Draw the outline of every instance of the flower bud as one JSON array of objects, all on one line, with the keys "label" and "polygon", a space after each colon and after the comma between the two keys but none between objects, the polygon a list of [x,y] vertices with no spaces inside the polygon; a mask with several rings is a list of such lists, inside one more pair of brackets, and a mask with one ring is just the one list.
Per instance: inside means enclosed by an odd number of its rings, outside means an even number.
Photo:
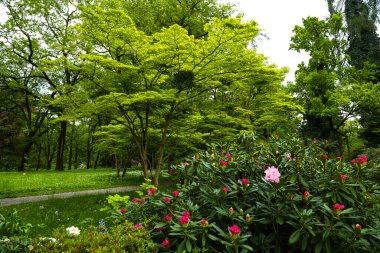
[{"label": "flower bud", "polygon": [[229,215],[232,216],[234,211],[234,210],[231,206],[229,209]]},{"label": "flower bud", "polygon": [[356,224],[355,226],[355,230],[359,230],[358,231],[362,229],[362,226],[360,224]]},{"label": "flower bud", "polygon": [[249,214],[247,214],[246,217],[246,222],[250,222],[251,218]]},{"label": "flower bud", "polygon": [[242,216],[244,213],[243,209],[240,209],[239,211]]},{"label": "flower bud", "polygon": [[310,195],[308,191],[305,191],[303,194],[303,198],[306,202],[308,200]]}]

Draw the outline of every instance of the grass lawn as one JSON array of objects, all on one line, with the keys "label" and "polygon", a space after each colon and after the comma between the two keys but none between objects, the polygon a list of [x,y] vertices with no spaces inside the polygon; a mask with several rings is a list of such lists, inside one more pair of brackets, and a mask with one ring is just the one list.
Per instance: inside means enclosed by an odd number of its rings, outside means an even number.
[{"label": "grass lawn", "polygon": [[[84,226],[93,225],[98,225],[99,220],[107,218],[108,213],[99,211],[107,203],[106,199],[110,194],[102,195],[85,196],[69,198],[70,199],[53,199],[45,201],[21,204],[4,207],[0,207],[0,212],[4,217],[9,218],[13,212],[17,211],[18,216],[23,224],[29,223],[33,225],[33,226],[30,232],[31,237],[50,237],[54,229],[63,226],[65,227],[76,226],[80,228]],[[134,196],[134,192],[128,193],[120,193],[119,195],[123,196],[127,195]]]},{"label": "grass lawn", "polygon": [[[59,171],[48,171],[44,170],[38,171],[16,172],[0,172],[0,198],[14,197],[47,194],[62,192],[107,188],[113,187],[135,185],[140,185],[143,181],[143,175],[141,169],[134,169],[129,170],[124,178],[116,176],[115,170],[109,169],[90,170],[76,170],[57,172]],[[167,180],[167,176],[164,175],[161,180],[163,182]]]},{"label": "grass lawn", "polygon": [[[66,227],[75,226],[81,228],[91,225],[97,225],[101,219],[107,223],[111,222],[106,218],[110,215],[106,212],[98,211],[106,205],[107,201],[106,198],[111,194],[99,194],[101,195],[83,196],[64,199],[54,199],[38,202],[21,204],[10,206],[0,207],[0,214],[9,219],[9,218],[14,211],[18,211],[17,212],[22,224],[31,223],[33,226],[30,232],[30,237],[51,237],[54,229],[62,226]],[[172,186],[163,186],[159,187],[159,190],[164,191],[171,191],[176,188],[173,184]],[[137,197],[136,192],[117,193],[121,196],[128,195],[132,197]]]}]

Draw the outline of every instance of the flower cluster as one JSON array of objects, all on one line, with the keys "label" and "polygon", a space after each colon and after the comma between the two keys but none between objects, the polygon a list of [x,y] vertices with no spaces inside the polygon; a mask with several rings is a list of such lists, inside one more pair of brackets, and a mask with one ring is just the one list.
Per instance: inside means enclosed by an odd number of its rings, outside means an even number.
[{"label": "flower cluster", "polygon": [[152,188],[147,191],[148,195],[154,195],[156,193],[156,189]]},{"label": "flower cluster", "polygon": [[337,210],[341,211],[345,209],[345,205],[344,205],[337,203],[333,205],[333,209],[336,210]]},{"label": "flower cluster", "polygon": [[79,228],[75,227],[76,226],[72,226],[67,228],[66,229],[67,232],[68,230],[69,234],[76,235],[76,236],[80,234],[80,232]]},{"label": "flower cluster", "polygon": [[270,166],[269,168],[264,171],[266,175],[265,174],[265,178],[268,182],[272,182],[279,183],[281,174],[280,174],[279,170],[275,167],[274,166]]}]

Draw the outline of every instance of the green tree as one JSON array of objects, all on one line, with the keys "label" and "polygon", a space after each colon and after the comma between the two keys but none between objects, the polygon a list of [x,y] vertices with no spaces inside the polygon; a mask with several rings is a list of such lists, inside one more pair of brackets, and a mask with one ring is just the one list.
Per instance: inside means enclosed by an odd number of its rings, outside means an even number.
[{"label": "green tree", "polygon": [[[173,25],[149,36],[139,30],[123,9],[105,9],[100,6],[83,7],[83,23],[81,30],[84,41],[92,45],[93,52],[82,57],[90,63],[86,68],[90,77],[86,85],[88,90],[92,90],[94,107],[99,111],[113,116],[114,121],[125,126],[131,132],[131,137],[137,148],[144,171],[144,176],[147,177],[149,169],[156,169],[154,183],[158,185],[158,175],[167,155],[168,145],[180,135],[185,136],[183,122],[188,121],[196,124],[205,118],[201,113],[203,101],[212,102],[214,92],[218,93],[239,82],[244,82],[249,86],[249,81],[263,75],[263,79],[271,75],[280,76],[284,73],[273,66],[266,66],[263,57],[247,47],[249,43],[258,33],[255,21],[244,23],[237,19],[214,19],[212,23],[205,25],[204,30],[207,34],[206,38],[198,39],[179,25]],[[220,112],[219,121],[225,120],[225,112]],[[230,117],[230,128],[234,128],[233,121],[235,117]],[[262,83],[271,83],[267,79]]]},{"label": "green tree", "polygon": [[363,83],[362,87],[357,86],[357,92],[361,93],[361,102],[357,103],[360,116],[359,120],[363,128],[361,132],[362,137],[366,140],[369,146],[375,146],[379,145],[380,135],[380,109],[376,103],[371,103],[370,100],[363,102],[363,98],[371,98],[367,94],[372,94],[377,98],[380,94],[377,83],[380,81],[380,39],[377,33],[377,22],[379,18],[379,2],[376,0],[362,1],[364,0],[346,0],[342,1],[332,0],[327,0],[330,13],[343,12],[347,27],[347,36],[349,44],[346,51],[350,58],[349,63],[357,68],[358,71],[368,67],[373,70],[368,64],[373,64],[375,68],[371,75],[360,81]]},{"label": "green tree", "polygon": [[318,137],[339,142],[342,148],[342,139],[343,133],[341,128],[347,120],[355,116],[357,108],[355,104],[351,103],[352,91],[352,73],[353,69],[349,66],[345,54],[347,43],[344,39],[344,34],[343,19],[341,15],[335,14],[328,21],[320,20],[313,17],[306,18],[303,22],[303,26],[296,26],[294,30],[295,33],[291,40],[290,48],[299,52],[303,50],[310,54],[309,64],[301,63],[296,74],[296,79],[295,83],[288,86],[305,110],[302,127],[302,131],[310,137]]},{"label": "green tree", "polygon": [[[65,105],[58,101],[73,92],[73,88],[80,80],[80,68],[81,60],[77,57],[81,51],[73,26],[78,23],[79,12],[76,6],[78,1],[62,0],[57,1],[41,0],[30,0],[24,1],[2,0],[1,2],[7,11],[8,19],[0,28],[4,37],[2,43],[2,53],[6,53],[8,59],[12,61],[5,67],[9,69],[13,68],[12,73],[16,73],[15,78],[8,74],[7,79],[12,78],[13,83],[18,82],[20,86],[24,85],[24,92],[32,90],[44,95],[47,100],[33,94],[33,98],[39,101],[39,105],[34,105],[25,110],[31,115],[27,115],[28,120],[26,125],[31,125],[30,119],[35,118],[37,128],[41,126],[47,112],[51,112],[59,117],[63,114]],[[60,126],[57,149],[56,170],[63,170],[66,131],[67,121],[64,117],[57,121]],[[29,137],[25,145],[26,150],[32,145],[32,136],[35,131],[28,126]],[[36,111],[42,111],[42,114],[32,115]],[[31,98],[23,95],[25,101]]]}]

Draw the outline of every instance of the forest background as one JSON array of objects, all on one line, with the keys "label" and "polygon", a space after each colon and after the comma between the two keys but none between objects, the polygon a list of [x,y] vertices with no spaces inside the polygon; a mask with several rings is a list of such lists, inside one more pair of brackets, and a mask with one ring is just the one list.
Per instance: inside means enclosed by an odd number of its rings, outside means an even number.
[{"label": "forest background", "polygon": [[295,27],[290,49],[308,52],[310,60],[299,65],[294,82],[282,85],[287,69],[268,64],[265,56],[257,52],[255,43],[260,36],[259,25],[254,21],[243,22],[231,4],[221,4],[214,0],[189,0],[183,1],[165,0],[149,1],[55,0],[1,0],[1,5],[7,10],[8,20],[0,26],[0,50],[2,57],[0,64],[0,169],[21,171],[42,169],[69,170],[83,167],[89,169],[104,166],[117,168],[118,173],[136,164],[140,164],[146,178],[150,171],[155,171],[154,183],[158,184],[160,171],[182,161],[184,157],[206,148],[206,143],[231,141],[240,133],[253,131],[264,136],[300,133],[306,138],[317,138],[332,143],[330,151],[348,160],[368,147],[375,153],[380,141],[380,105],[379,94],[380,40],[377,32],[378,1],[339,0],[327,0],[326,5],[331,15],[326,21],[311,17],[304,20],[303,25]]}]

